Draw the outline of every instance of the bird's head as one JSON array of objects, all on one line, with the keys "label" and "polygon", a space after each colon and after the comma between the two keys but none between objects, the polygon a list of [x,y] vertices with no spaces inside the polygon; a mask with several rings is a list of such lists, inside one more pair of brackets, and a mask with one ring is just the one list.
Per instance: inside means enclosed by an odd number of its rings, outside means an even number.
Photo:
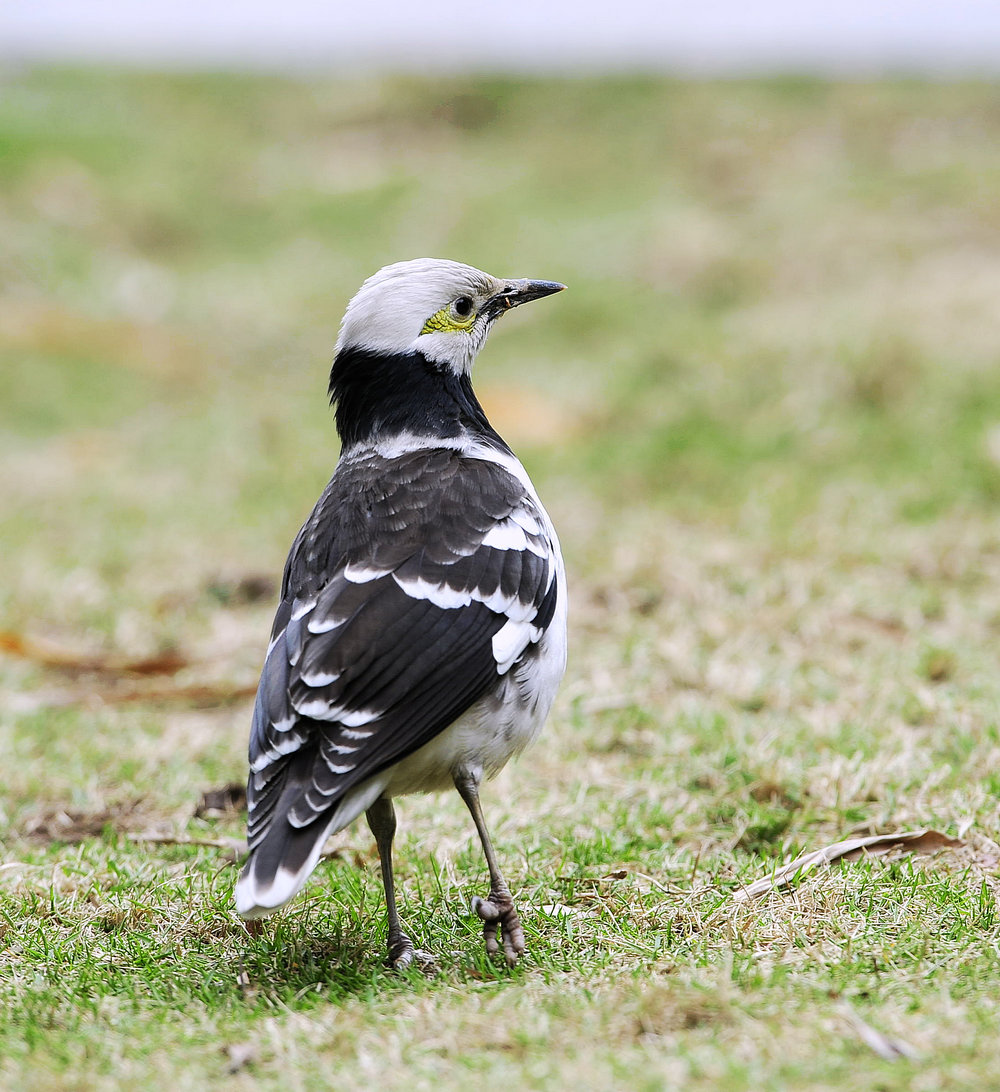
[{"label": "bird's head", "polygon": [[562,290],[566,286],[550,281],[498,278],[467,265],[448,260],[424,258],[387,265],[367,280],[350,302],[342,322],[335,353],[348,349],[360,349],[383,354],[421,353],[424,357],[462,373],[467,375],[495,320],[512,307]]}]

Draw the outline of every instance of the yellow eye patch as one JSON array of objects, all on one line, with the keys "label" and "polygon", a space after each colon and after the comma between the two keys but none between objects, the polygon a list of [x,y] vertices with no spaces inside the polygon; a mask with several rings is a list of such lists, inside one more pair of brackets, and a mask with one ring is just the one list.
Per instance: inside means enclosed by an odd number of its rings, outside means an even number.
[{"label": "yellow eye patch", "polygon": [[421,331],[421,335],[438,332],[462,331],[470,329],[474,323],[476,316],[474,311],[463,317],[456,316],[453,310],[453,304],[443,308],[427,319]]}]

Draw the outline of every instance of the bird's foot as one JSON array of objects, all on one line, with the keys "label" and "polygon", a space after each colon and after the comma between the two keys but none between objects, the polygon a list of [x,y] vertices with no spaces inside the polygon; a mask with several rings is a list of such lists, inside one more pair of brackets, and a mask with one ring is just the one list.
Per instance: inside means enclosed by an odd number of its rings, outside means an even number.
[{"label": "bird's foot", "polygon": [[472,908],[484,923],[483,931],[487,953],[491,956],[497,954],[501,942],[508,966],[514,966],[526,949],[523,929],[511,895],[506,889],[491,889],[489,897],[485,900],[477,896],[472,903]]},{"label": "bird's foot", "polygon": [[390,967],[394,970],[403,970],[415,964],[422,970],[426,972],[434,969],[436,961],[433,954],[424,950],[415,948],[409,937],[404,933],[400,933],[389,938],[388,951],[388,960]]},{"label": "bird's foot", "polygon": [[390,934],[388,941],[388,962],[393,969],[404,969],[412,963],[415,957],[415,949],[413,943],[405,933],[400,932],[395,934]]}]

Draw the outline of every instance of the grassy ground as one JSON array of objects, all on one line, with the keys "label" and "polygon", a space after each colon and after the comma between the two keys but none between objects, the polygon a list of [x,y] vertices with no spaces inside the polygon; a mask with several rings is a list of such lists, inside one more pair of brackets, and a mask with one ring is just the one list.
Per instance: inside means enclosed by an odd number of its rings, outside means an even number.
[{"label": "grassy ground", "polygon": [[[1,657],[0,1082],[4,1088],[462,1088],[925,1089],[993,1086],[1000,1063],[998,937],[1000,529],[1000,109],[992,84],[606,81],[305,81],[52,72],[7,74],[0,89],[0,644],[19,654]],[[248,710],[285,549],[336,460],[324,379],[343,304],[364,277],[386,261],[427,254],[456,257],[501,273],[562,279],[571,291],[506,320],[477,366],[483,400],[529,467],[562,533],[574,591],[569,676],[542,743],[487,790],[486,809],[526,921],[531,954],[513,973],[487,963],[468,903],[486,881],[471,825],[457,797],[402,801],[398,860],[404,921],[437,958],[436,975],[387,973],[378,865],[366,829],[344,831],[305,896],[251,939],[230,907],[239,813],[193,814],[203,791],[243,779]],[[963,842],[932,857],[891,856],[812,873],[787,890],[740,902],[733,895],[784,860],[853,833],[927,826]]]}]

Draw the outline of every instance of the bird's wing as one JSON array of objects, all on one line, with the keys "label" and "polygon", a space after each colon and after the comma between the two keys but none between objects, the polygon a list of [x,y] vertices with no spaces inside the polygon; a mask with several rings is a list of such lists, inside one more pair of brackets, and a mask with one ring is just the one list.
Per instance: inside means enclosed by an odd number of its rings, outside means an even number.
[{"label": "bird's wing", "polygon": [[341,465],[296,541],[286,567],[282,597],[258,691],[250,742],[249,841],[253,850],[280,813],[300,829],[330,811],[348,789],[418,749],[457,718],[538,640],[553,616],[557,592],[555,545],[545,516],[526,487],[502,466],[442,448],[385,459],[375,456]]}]

